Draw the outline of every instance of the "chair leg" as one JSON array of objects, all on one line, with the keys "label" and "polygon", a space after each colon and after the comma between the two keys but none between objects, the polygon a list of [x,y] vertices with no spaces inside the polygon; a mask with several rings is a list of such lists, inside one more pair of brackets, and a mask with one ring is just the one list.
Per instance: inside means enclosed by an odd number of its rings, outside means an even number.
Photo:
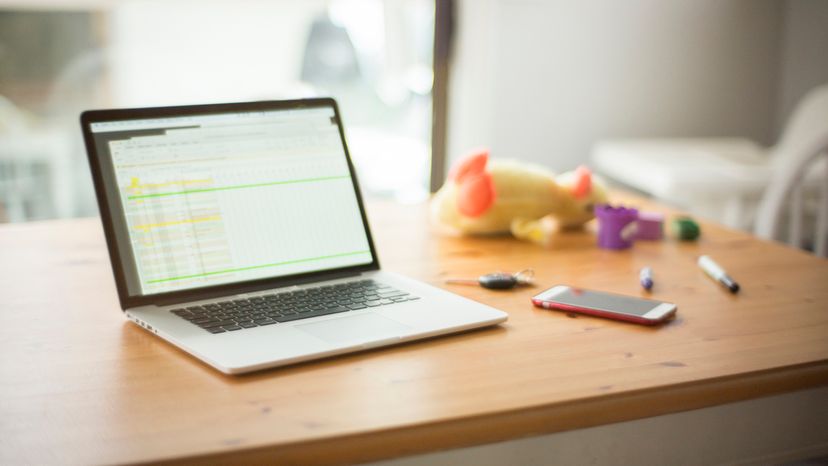
[{"label": "chair leg", "polygon": [[789,215],[788,234],[787,243],[797,248],[802,248],[802,229],[803,207],[803,186],[801,185],[794,186],[791,193],[791,197]]},{"label": "chair leg", "polygon": [[814,241],[815,245],[815,254],[820,257],[828,257],[828,151],[823,156],[826,163],[823,164],[824,174],[823,181],[820,186],[819,204],[818,206],[816,234]]}]

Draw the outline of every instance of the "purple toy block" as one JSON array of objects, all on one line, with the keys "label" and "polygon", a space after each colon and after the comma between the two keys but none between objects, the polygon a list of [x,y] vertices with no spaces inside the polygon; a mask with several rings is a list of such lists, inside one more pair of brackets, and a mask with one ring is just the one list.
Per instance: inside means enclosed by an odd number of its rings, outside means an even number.
[{"label": "purple toy block", "polygon": [[627,208],[621,206],[615,207],[608,205],[597,205],[594,210],[596,216],[599,222],[598,237],[598,245],[603,248],[610,249],[625,249],[631,247],[637,231],[637,225],[638,213],[637,209]]}]

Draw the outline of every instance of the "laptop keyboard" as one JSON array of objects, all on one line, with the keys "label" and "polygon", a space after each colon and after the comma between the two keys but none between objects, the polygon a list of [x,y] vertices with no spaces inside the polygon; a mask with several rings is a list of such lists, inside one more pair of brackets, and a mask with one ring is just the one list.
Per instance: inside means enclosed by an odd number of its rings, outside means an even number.
[{"label": "laptop keyboard", "polygon": [[362,280],[353,282],[302,289],[297,291],[276,293],[244,299],[237,299],[203,305],[178,308],[169,311],[213,334],[228,332],[331,314],[390,305],[397,303],[419,299],[419,297],[372,280]]}]

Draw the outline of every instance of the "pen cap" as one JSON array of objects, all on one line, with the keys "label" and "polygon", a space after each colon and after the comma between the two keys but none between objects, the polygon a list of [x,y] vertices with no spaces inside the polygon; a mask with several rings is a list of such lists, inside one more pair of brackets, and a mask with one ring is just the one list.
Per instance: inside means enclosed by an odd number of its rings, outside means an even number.
[{"label": "pen cap", "polygon": [[701,230],[699,224],[689,217],[681,216],[674,219],[672,224],[673,234],[677,239],[684,241],[693,241],[698,239],[701,233]]},{"label": "pen cap", "polygon": [[652,269],[649,267],[643,267],[639,273],[639,279],[641,286],[647,290],[650,290],[654,285]]},{"label": "pen cap", "polygon": [[713,278],[717,280],[726,275],[726,272],[715,262],[708,256],[703,255],[698,258],[697,263],[702,270],[706,273]]}]

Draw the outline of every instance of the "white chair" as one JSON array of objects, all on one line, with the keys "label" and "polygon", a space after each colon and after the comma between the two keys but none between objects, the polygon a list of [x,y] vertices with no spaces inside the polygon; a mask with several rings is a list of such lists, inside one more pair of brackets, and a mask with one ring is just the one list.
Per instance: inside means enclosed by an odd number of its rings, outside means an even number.
[{"label": "white chair", "polygon": [[[611,179],[688,210],[692,214],[718,221],[731,227],[752,230],[757,207],[766,189],[779,171],[786,167],[796,165],[801,153],[808,145],[805,141],[813,141],[828,133],[828,85],[822,85],[809,92],[799,103],[788,122],[778,144],[767,149],[750,140],[733,138],[689,139],[646,139],[605,141],[597,143],[593,150],[591,161],[596,170]],[[804,190],[812,190],[821,184],[819,170],[813,170],[806,174],[802,183]]]},{"label": "white chair", "polygon": [[[804,240],[812,240],[815,255],[828,258],[828,85],[813,90],[802,102],[790,124],[793,128],[780,143],[774,172],[759,206],[756,219],[755,234],[770,239],[783,240],[782,222],[787,218],[788,223],[787,242],[795,247],[803,247]],[[804,231],[803,224],[814,218],[814,234],[809,236]],[[818,187],[803,181],[818,179]],[[809,117],[801,122],[796,119]],[[790,207],[786,213],[785,207]]]}]

